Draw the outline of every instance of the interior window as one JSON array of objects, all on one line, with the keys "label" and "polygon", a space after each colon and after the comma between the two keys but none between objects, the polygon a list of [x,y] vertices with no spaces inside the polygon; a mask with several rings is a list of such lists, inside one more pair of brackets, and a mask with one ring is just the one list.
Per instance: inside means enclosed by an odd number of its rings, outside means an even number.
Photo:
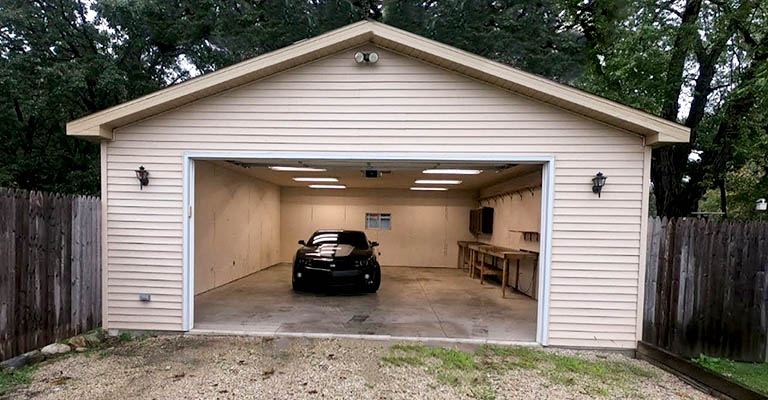
[{"label": "interior window", "polygon": [[379,214],[373,213],[366,213],[366,229],[379,229]]},{"label": "interior window", "polygon": [[366,213],[366,229],[370,229],[391,230],[391,213]]},{"label": "interior window", "polygon": [[380,214],[380,229],[385,230],[391,230],[391,214]]}]

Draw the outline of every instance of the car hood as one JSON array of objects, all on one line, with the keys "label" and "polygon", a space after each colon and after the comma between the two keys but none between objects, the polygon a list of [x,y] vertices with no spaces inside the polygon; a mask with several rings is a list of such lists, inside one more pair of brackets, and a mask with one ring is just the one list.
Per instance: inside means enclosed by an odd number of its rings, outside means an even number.
[{"label": "car hood", "polygon": [[351,245],[341,244],[326,244],[315,247],[311,247],[305,246],[298,250],[298,254],[305,257],[312,258],[336,258],[352,256],[358,256],[362,257],[369,256],[373,253],[370,249],[360,249]]}]

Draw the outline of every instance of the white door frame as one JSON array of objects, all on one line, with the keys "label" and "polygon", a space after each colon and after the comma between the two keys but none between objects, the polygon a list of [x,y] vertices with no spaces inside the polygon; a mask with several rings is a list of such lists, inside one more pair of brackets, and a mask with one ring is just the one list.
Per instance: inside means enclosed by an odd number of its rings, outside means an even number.
[{"label": "white door frame", "polygon": [[543,164],[542,177],[541,238],[540,243],[537,326],[536,342],[544,346],[548,346],[552,233],[552,226],[554,195],[555,157],[547,155],[535,156],[524,156],[505,154],[454,153],[442,155],[437,154],[356,152],[330,153],[260,152],[228,152],[185,152],[183,159],[184,168],[183,197],[184,216],[183,225],[183,330],[188,331],[193,328],[194,314],[194,195],[195,160],[245,159],[258,160],[268,159],[295,160],[362,161],[406,161],[429,162],[493,162],[527,164]]}]

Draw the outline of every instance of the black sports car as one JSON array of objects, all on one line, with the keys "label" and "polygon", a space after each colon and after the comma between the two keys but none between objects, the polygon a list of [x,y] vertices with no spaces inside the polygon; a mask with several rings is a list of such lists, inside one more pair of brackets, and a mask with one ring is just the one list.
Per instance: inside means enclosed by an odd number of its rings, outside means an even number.
[{"label": "black sports car", "polygon": [[298,243],[304,247],[298,249],[293,263],[292,278],[293,289],[299,291],[323,287],[335,287],[348,286],[357,287],[367,292],[374,293],[379,289],[381,278],[381,271],[374,249],[379,243],[368,241],[364,232],[344,230],[320,230],[315,232],[307,242],[301,239]]}]

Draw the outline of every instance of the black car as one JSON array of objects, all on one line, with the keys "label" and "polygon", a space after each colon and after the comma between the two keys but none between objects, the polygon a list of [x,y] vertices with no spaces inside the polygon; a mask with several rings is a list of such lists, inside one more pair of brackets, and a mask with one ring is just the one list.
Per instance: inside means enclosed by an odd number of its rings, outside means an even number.
[{"label": "black car", "polygon": [[359,288],[367,292],[374,293],[379,289],[381,280],[381,271],[374,249],[379,243],[368,241],[364,232],[345,230],[320,230],[315,232],[307,242],[301,239],[298,243],[303,246],[297,252],[293,262],[292,279],[293,289],[300,291],[316,288],[341,287],[350,287]]}]

